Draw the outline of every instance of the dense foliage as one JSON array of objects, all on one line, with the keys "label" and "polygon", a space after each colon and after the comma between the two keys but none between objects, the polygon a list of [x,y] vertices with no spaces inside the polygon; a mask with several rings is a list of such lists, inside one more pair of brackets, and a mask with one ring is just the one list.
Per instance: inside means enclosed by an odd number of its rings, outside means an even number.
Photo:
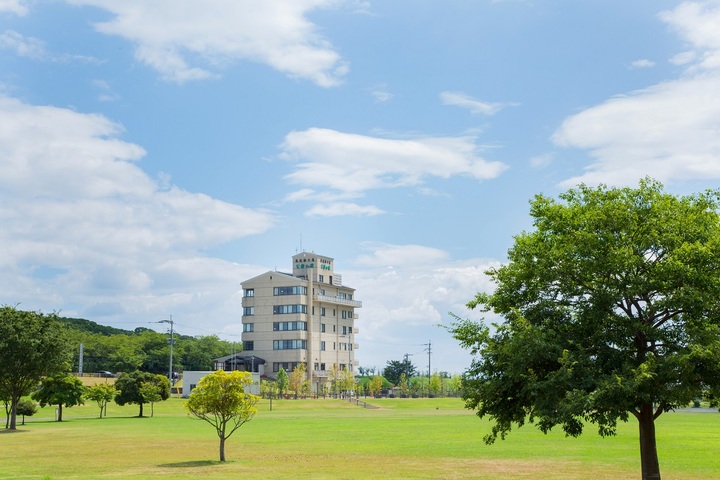
[{"label": "dense foliage", "polygon": [[[83,344],[83,372],[93,373],[102,371],[119,372],[128,372],[139,370],[155,373],[167,373],[169,354],[168,334],[141,327],[131,331],[99,325],[86,319],[61,318],[74,353],[72,371],[77,372],[79,367],[79,348]],[[173,370],[178,372],[186,370],[210,370],[214,367],[212,360],[232,353],[240,349],[240,345],[233,346],[232,342],[221,340],[215,335],[194,337],[176,333],[174,337],[173,354]]]},{"label": "dense foliage", "polygon": [[717,191],[680,198],[666,194],[660,184],[646,180],[636,190],[580,187],[560,196],[561,202],[539,195],[530,204],[536,230],[516,236],[506,265],[488,272],[498,286],[493,294],[479,294],[469,305],[503,316],[506,322],[490,327],[470,321],[460,321],[454,326],[453,335],[475,355],[463,385],[467,406],[496,422],[486,441],[490,443],[529,420],[545,432],[558,425],[571,437],[581,434],[586,421],[597,424],[600,435],[614,435],[617,423],[633,416],[639,423],[642,478],[660,479],[655,436],[655,418],[704,395],[716,395],[720,389],[720,225]]},{"label": "dense foliage", "polygon": [[0,398],[7,400],[9,407],[9,429],[16,429],[17,405],[21,397],[32,392],[43,377],[50,376],[67,370],[69,355],[68,343],[54,313],[49,315],[36,312],[18,310],[16,307],[5,306],[0,308]]},{"label": "dense foliage", "polygon": [[[117,404],[121,406],[128,404],[135,404],[139,405],[139,417],[143,417],[143,406],[147,403],[153,403],[160,400],[167,400],[170,396],[170,382],[168,378],[161,374],[155,374],[148,372],[136,371],[122,374],[116,379],[115,386],[117,392],[114,399]],[[156,388],[148,388],[153,385]],[[153,395],[155,392],[157,396]]]},{"label": "dense foliage", "polygon": [[417,375],[418,373],[417,369],[407,357],[404,360],[400,361],[395,360],[386,362],[387,364],[383,371],[382,376],[383,376],[394,385],[400,385],[401,375],[405,373],[406,379]]}]

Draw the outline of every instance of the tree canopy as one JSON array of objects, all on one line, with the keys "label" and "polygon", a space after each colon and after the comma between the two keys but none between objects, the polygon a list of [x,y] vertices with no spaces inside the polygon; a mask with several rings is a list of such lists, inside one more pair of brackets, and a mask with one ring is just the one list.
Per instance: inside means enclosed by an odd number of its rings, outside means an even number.
[{"label": "tree canopy", "polygon": [[255,405],[261,397],[245,392],[245,388],[252,385],[252,376],[250,372],[238,371],[227,372],[219,370],[200,379],[185,405],[189,413],[207,422],[215,428],[220,442],[219,449],[219,460],[225,462],[225,441],[239,428],[245,423],[251,420],[257,412]]},{"label": "tree canopy", "polygon": [[139,417],[143,417],[143,405],[150,402],[146,396],[149,390],[146,384],[150,383],[158,387],[160,398],[164,400],[168,399],[170,395],[170,383],[168,378],[164,375],[147,372],[136,371],[122,374],[116,379],[115,386],[118,392],[115,396],[115,401],[118,405],[122,406],[126,404],[139,404]]},{"label": "tree canopy", "polygon": [[614,435],[618,421],[627,421],[630,415],[638,420],[643,479],[660,479],[655,436],[655,419],[663,413],[685,405],[701,395],[717,395],[720,385],[720,224],[718,213],[718,191],[680,197],[667,194],[659,183],[646,179],[636,188],[579,187],[562,194],[559,201],[538,194],[530,203],[535,230],[517,235],[508,253],[509,263],[486,272],[498,286],[492,294],[480,293],[468,305],[502,316],[505,322],[493,326],[460,319],[450,328],[454,336],[474,354],[462,384],[467,407],[476,410],[479,417],[490,416],[495,423],[485,442],[491,443],[527,421],[536,423],[544,433],[559,425],[568,436],[581,435],[585,421],[596,424],[600,435]]},{"label": "tree canopy", "polygon": [[408,379],[416,375],[417,375],[417,369],[407,357],[403,361],[392,360],[394,361],[388,361],[382,375],[383,376],[394,385],[399,385],[401,380],[401,375],[404,373]]},{"label": "tree canopy", "polygon": [[85,404],[83,399],[85,392],[85,388],[81,380],[69,374],[60,374],[44,378],[38,390],[32,393],[31,397],[39,402],[41,407],[48,405],[58,405],[58,412],[57,421],[62,421],[63,407],[70,407]]},{"label": "tree canopy", "polygon": [[60,327],[55,314],[45,314],[29,311],[22,311],[10,306],[2,306],[0,310],[0,398],[9,399],[10,410],[9,429],[16,429],[16,411],[18,402],[22,396],[30,393],[38,384],[43,377],[50,376],[60,372],[68,371],[70,354],[69,346],[64,332]]}]

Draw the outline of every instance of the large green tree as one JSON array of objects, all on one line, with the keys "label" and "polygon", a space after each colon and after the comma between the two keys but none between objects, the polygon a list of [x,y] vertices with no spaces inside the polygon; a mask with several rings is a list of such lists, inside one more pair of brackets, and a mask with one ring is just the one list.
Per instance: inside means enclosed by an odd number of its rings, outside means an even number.
[{"label": "large green tree", "polygon": [[215,428],[219,439],[219,455],[220,461],[225,462],[225,441],[239,428],[245,423],[251,420],[257,412],[255,406],[260,397],[246,392],[245,389],[254,383],[250,372],[237,371],[227,372],[219,370],[202,378],[190,395],[185,405],[189,413],[207,422]]},{"label": "large green tree", "polygon": [[2,306],[0,310],[0,398],[9,398],[10,406],[9,429],[16,429],[16,414],[17,404],[21,397],[30,393],[44,377],[68,370],[70,354],[69,344],[55,314],[45,314],[29,311],[22,311],[10,306]]},{"label": "large green tree", "polygon": [[135,404],[139,405],[139,417],[143,417],[143,408],[144,404],[149,402],[145,395],[147,392],[147,385],[144,389],[143,384],[150,383],[159,387],[159,393],[161,400],[167,400],[170,395],[170,383],[165,375],[146,372],[136,371],[122,374],[116,379],[115,387],[118,392],[115,396],[115,401],[118,405],[122,406],[126,404]]},{"label": "large green tree", "polygon": [[48,405],[57,405],[57,421],[62,421],[63,407],[70,407],[85,404],[83,399],[85,392],[85,388],[80,380],[72,375],[64,374],[58,374],[53,376],[44,378],[41,383],[40,388],[31,395],[33,399],[39,402],[41,407]]},{"label": "large green tree", "polygon": [[660,470],[656,446],[655,421],[662,413],[684,406],[698,396],[718,393],[720,382],[720,222],[717,191],[682,197],[668,194],[659,183],[646,179],[636,188],[578,187],[560,195],[559,201],[538,194],[530,203],[535,230],[517,235],[508,253],[509,263],[487,272],[498,286],[492,294],[479,293],[468,305],[503,316],[505,321],[492,327],[460,318],[451,329],[455,337],[473,353],[473,361],[464,378],[463,393],[467,407],[495,420],[492,432],[484,439],[489,444],[530,420],[544,432],[559,425],[568,436],[580,435],[586,422],[597,424],[599,435],[615,435],[617,422],[633,417],[638,421],[642,479],[660,479]]},{"label": "large green tree", "polygon": [[404,360],[400,361],[395,360],[386,362],[387,364],[383,371],[382,377],[383,376],[394,385],[400,385],[401,376],[404,372],[408,379],[418,374],[417,369],[407,357]]}]

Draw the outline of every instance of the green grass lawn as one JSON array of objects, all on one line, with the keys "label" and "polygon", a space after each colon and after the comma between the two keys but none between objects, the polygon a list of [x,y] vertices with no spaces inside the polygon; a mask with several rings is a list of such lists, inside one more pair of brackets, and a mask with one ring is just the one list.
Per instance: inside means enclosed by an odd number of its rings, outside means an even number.
[{"label": "green grass lawn", "polygon": [[[98,409],[94,404],[64,409],[64,423],[54,422],[54,408],[45,407],[16,432],[0,431],[0,478],[34,479],[152,478],[195,479],[199,478],[306,479],[611,479],[640,478],[639,453],[636,422],[621,425],[617,437],[601,439],[591,424],[579,439],[565,438],[560,431],[545,435],[529,425],[511,433],[507,440],[488,446],[481,441],[491,424],[464,409],[460,399],[387,399],[369,400],[380,409],[364,409],[341,400],[275,400],[271,412],[268,401],[260,402],[258,415],[227,440],[225,464],[218,462],[218,439],[211,425],[186,416],[180,399],[174,398],[156,405],[154,418],[136,418],[138,407],[110,405],[107,418],[97,419]],[[720,462],[716,459],[720,446],[720,413],[677,412],[660,416],[657,429],[662,478],[686,480],[720,478]]]}]

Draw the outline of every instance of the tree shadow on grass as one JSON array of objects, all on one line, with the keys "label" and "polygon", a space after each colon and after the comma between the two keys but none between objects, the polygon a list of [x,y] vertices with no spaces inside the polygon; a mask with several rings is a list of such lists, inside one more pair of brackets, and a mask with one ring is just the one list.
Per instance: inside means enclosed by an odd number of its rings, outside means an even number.
[{"label": "tree shadow on grass", "polygon": [[204,467],[222,465],[228,462],[223,462],[211,460],[198,460],[196,461],[192,461],[178,462],[158,465],[161,467],[174,468]]}]

